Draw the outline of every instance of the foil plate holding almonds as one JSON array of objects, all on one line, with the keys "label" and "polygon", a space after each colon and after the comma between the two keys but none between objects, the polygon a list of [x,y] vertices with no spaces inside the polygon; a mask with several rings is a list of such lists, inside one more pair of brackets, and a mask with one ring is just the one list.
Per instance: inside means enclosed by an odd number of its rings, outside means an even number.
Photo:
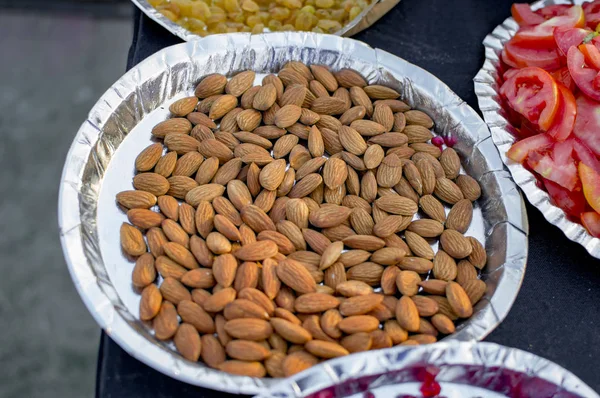
[{"label": "foil plate holding almonds", "polygon": [[[125,350],[148,365],[179,380],[217,390],[248,394],[263,393],[278,380],[262,376],[285,377],[332,357],[400,344],[425,344],[441,340],[480,341],[504,319],[516,297],[526,268],[528,224],[521,195],[502,163],[486,125],[469,106],[430,73],[395,56],[350,39],[311,33],[273,33],[264,35],[232,34],[210,37],[164,49],[133,68],[105,93],[79,130],[67,158],[61,184],[59,215],[62,246],[76,287],[97,322]],[[341,358],[356,365],[369,356]],[[337,317],[336,329],[327,325]],[[304,92],[297,103],[296,91]]]}]

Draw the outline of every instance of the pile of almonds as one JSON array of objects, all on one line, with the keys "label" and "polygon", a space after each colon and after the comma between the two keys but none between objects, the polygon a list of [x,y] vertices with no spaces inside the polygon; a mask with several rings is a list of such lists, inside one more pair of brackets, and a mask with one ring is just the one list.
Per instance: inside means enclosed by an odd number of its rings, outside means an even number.
[{"label": "pile of almonds", "polygon": [[[427,114],[409,108],[392,88],[368,84],[360,74],[346,68],[333,73],[326,66],[288,62],[278,74],[265,76],[261,86],[254,86],[255,72],[245,70],[229,79],[217,73],[204,77],[192,95],[171,104],[172,117],[153,127],[152,134],[158,141],[145,149],[135,160],[134,190],[119,193],[116,201],[126,209],[129,222],[121,226],[121,244],[125,253],[137,258],[132,277],[134,286],[141,290],[140,319],[151,322],[157,340],[173,340],[181,355],[191,361],[202,360],[208,366],[238,375],[284,377],[298,372],[327,359],[355,352],[394,346],[431,343],[455,331],[455,320],[471,317],[474,304],[485,294],[486,284],[477,276],[486,263],[486,251],[476,238],[464,236],[471,222],[474,202],[482,193],[476,180],[460,172],[460,158],[452,148],[441,149],[431,144],[433,122]],[[440,251],[434,252],[431,245],[439,240]],[[447,216],[444,205],[452,206]]]}]

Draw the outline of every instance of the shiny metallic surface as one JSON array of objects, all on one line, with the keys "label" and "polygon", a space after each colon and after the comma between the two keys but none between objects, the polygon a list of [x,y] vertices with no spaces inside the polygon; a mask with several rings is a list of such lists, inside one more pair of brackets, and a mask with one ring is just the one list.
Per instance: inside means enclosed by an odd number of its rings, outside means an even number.
[{"label": "shiny metallic surface", "polygon": [[[506,117],[499,94],[500,82],[501,77],[498,72],[500,64],[501,51],[505,43],[515,34],[519,27],[513,18],[508,18],[483,40],[486,58],[483,66],[474,79],[475,85],[475,90],[483,116],[491,131],[493,141],[500,153],[501,158],[510,171],[513,178],[525,194],[530,203],[541,211],[545,218],[551,223],[563,231],[567,238],[582,245],[594,258],[600,258],[600,239],[592,237],[581,224],[568,220],[564,211],[551,203],[549,195],[537,186],[535,176],[522,165],[507,158],[506,153],[515,141],[515,129],[510,124]],[[560,0],[546,0],[531,4],[534,10],[550,4],[570,4],[571,2]],[[575,1],[577,5],[583,1]]]},{"label": "shiny metallic surface", "polygon": [[160,342],[154,338],[150,323],[138,321],[140,294],[131,286],[131,272],[135,263],[122,254],[119,243],[119,225],[126,220],[126,215],[115,203],[115,193],[131,188],[135,156],[152,141],[150,131],[155,124],[169,117],[168,107],[173,101],[193,93],[195,87],[203,76],[216,72],[232,75],[247,68],[256,71],[259,80],[264,73],[277,72],[289,59],[328,65],[335,70],[346,67],[356,69],[371,83],[385,84],[398,90],[402,99],[415,108],[427,112],[436,122],[436,133],[454,135],[459,140],[455,148],[463,158],[463,168],[481,183],[482,196],[475,205],[473,221],[466,234],[485,242],[489,260],[481,276],[488,284],[486,295],[476,306],[473,317],[458,324],[456,333],[445,339],[467,341],[482,340],[504,319],[516,297],[525,271],[528,225],[522,197],[504,166],[492,141],[487,127],[478,115],[444,84],[426,71],[395,56],[351,39],[310,33],[273,33],[254,36],[240,33],[213,36],[166,48],[136,66],[115,83],[99,100],[77,133],[67,158],[61,181],[59,220],[62,246],[74,282],[87,307],[100,325],[125,350],[151,367],[182,381],[218,390],[249,394],[260,393],[278,381],[229,375],[186,360],[176,353],[172,344]]},{"label": "shiny metallic surface", "polygon": [[440,396],[451,398],[480,397],[556,397],[573,398],[577,397],[594,398],[598,396],[594,391],[570,372],[552,362],[527,352],[490,343],[454,342],[412,347],[396,347],[369,353],[354,354],[352,362],[343,357],[328,361],[291,377],[273,387],[258,397],[290,398],[309,397],[365,397],[368,390],[374,398],[387,397],[421,396],[419,391],[426,371],[434,375],[441,388]]}]

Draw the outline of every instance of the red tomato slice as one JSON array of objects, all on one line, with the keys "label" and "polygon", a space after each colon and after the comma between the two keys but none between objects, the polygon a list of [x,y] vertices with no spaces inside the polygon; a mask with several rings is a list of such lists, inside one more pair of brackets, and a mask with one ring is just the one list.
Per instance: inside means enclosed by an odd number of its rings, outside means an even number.
[{"label": "red tomato slice", "polygon": [[530,67],[522,69],[506,81],[501,87],[500,92],[507,100],[510,107],[522,115],[531,122],[539,126],[540,129],[544,131],[548,130],[552,124],[558,109],[559,101],[559,91],[557,85],[552,76],[542,69],[534,67]]},{"label": "red tomato slice", "polygon": [[588,148],[595,153],[596,156],[600,156],[600,103],[594,101],[583,95],[579,95],[576,100],[577,112],[574,128],[574,135]]},{"label": "red tomato slice", "polygon": [[591,2],[587,2],[582,5],[584,12],[587,24],[590,28],[595,30],[600,22],[600,1],[596,0]]},{"label": "red tomato slice", "polygon": [[531,48],[515,44],[512,39],[506,43],[503,49],[502,56],[503,61],[508,65],[515,68],[538,67],[547,70],[555,70],[564,65],[564,61],[561,59],[556,47],[546,48]]},{"label": "red tomato slice", "polygon": [[600,101],[600,91],[595,89],[594,90],[593,82],[598,72],[597,70],[585,66],[585,58],[583,53],[576,47],[570,47],[567,58],[567,64],[571,75],[575,83],[582,92],[589,97],[597,101]]},{"label": "red tomato slice", "polygon": [[567,67],[563,67],[559,69],[550,73],[555,80],[563,85],[568,88],[571,92],[577,88],[571,76]]},{"label": "red tomato slice", "polygon": [[582,162],[580,162],[578,168],[583,190],[584,195],[588,203],[596,212],[600,211],[600,175],[594,170]]},{"label": "red tomato slice", "polygon": [[535,25],[539,24],[545,21],[544,17],[533,12],[528,4],[524,3],[514,3],[511,8],[511,12],[512,16],[515,20],[520,26]]},{"label": "red tomato slice", "polygon": [[586,209],[586,201],[581,191],[570,191],[551,181],[547,180],[543,180],[546,189],[553,203],[565,211],[569,216],[578,217]]},{"label": "red tomato slice", "polygon": [[584,55],[586,64],[591,67],[596,69],[600,69],[600,52],[595,45],[587,43],[589,44],[582,44],[577,47]]},{"label": "red tomato slice", "polygon": [[529,153],[527,164],[536,172],[546,179],[552,181],[569,190],[573,190],[576,186],[578,182],[577,173],[577,168],[573,159],[563,160],[561,164],[556,160],[552,158],[550,154],[543,155],[538,152]]},{"label": "red tomato slice", "polygon": [[572,136],[568,141],[572,141],[574,154],[577,159],[593,169],[600,174],[600,161],[593,152],[578,139]]},{"label": "red tomato slice", "polygon": [[565,28],[585,27],[585,19],[582,7],[580,6],[573,6],[568,9],[564,15],[554,17],[538,25],[523,28],[518,31],[514,37],[515,43],[528,43],[532,46],[541,47],[548,47],[553,45],[555,41],[554,36],[554,31],[556,27]]},{"label": "red tomato slice", "polygon": [[519,138],[521,139],[529,137],[540,134],[541,132],[534,126],[528,121],[522,117],[521,118],[522,120],[520,124],[519,134]]},{"label": "red tomato slice", "polygon": [[600,237],[600,215],[596,212],[586,212],[581,214],[581,221],[583,225],[586,229],[592,236],[597,238]]},{"label": "red tomato slice", "polygon": [[554,141],[546,134],[541,133],[524,139],[516,142],[511,147],[507,152],[507,157],[514,161],[521,163],[527,158],[529,154],[549,148],[553,145]]},{"label": "red tomato slice", "polygon": [[518,72],[518,69],[514,68],[511,68],[504,72],[503,76],[502,76],[504,81],[508,80],[511,77]]},{"label": "red tomato slice", "polygon": [[557,164],[565,164],[568,162],[573,161],[573,156],[572,158],[573,150],[573,144],[572,140],[568,140],[561,142],[557,142],[552,149],[552,157]]},{"label": "red tomato slice", "polygon": [[556,28],[554,32],[554,37],[556,44],[559,48],[559,52],[566,57],[569,49],[573,46],[579,46],[588,35],[593,34],[593,32],[589,30],[580,28]]},{"label": "red tomato slice", "polygon": [[542,8],[536,11],[535,12],[535,13],[544,17],[545,19],[549,19],[556,16],[564,15],[568,10],[571,6],[566,4],[562,4],[564,5],[550,5]]},{"label": "red tomato slice", "polygon": [[560,92],[560,103],[559,108],[555,117],[554,122],[548,131],[548,135],[549,135],[558,141],[564,141],[570,136],[574,126],[577,112],[577,110],[575,98],[569,89],[567,89],[563,84],[557,84]]}]

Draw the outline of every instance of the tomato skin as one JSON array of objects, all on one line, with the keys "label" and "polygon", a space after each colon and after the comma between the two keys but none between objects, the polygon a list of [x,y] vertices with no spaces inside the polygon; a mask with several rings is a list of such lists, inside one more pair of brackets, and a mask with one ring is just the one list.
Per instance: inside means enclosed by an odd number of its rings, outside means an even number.
[{"label": "tomato skin", "polygon": [[579,217],[581,213],[585,211],[586,205],[586,201],[581,191],[570,191],[551,181],[544,179],[544,185],[553,203],[559,207],[572,217]]},{"label": "tomato skin", "polygon": [[544,178],[556,183],[570,191],[571,191],[576,187],[578,182],[577,173],[577,166],[572,158],[564,159],[560,162],[555,159],[554,160],[550,154],[545,154],[543,155],[538,152],[534,152],[529,154],[527,161],[528,166],[531,168]]},{"label": "tomato skin", "polygon": [[559,69],[550,73],[557,83],[561,83],[563,85],[571,92],[577,89],[577,87],[574,82],[571,76],[567,67],[563,67]]},{"label": "tomato skin", "polygon": [[542,48],[532,48],[517,44],[511,38],[505,45],[502,52],[502,60],[508,65],[514,68],[537,67],[550,71],[558,69],[564,65],[564,62],[561,58],[556,47]]},{"label": "tomato skin", "polygon": [[586,24],[592,29],[595,30],[597,26],[600,22],[600,0],[595,0],[595,1],[583,3],[582,7],[583,7],[584,12],[586,20]]},{"label": "tomato skin", "polygon": [[573,149],[574,154],[577,159],[596,171],[596,172],[600,174],[600,161],[593,152],[578,139],[572,136],[569,140],[572,141]]},{"label": "tomato skin", "polygon": [[597,101],[600,101],[600,91],[594,89],[593,84],[594,79],[596,76],[598,71],[594,69],[585,67],[585,58],[583,53],[576,47],[571,47],[568,52],[567,59],[567,64],[571,75],[575,83],[582,92],[587,96]]},{"label": "tomato skin", "polygon": [[541,133],[515,142],[507,152],[507,157],[514,161],[521,163],[526,160],[528,156],[532,153],[550,148],[554,142],[547,134]]},{"label": "tomato skin", "polygon": [[548,135],[549,135],[558,141],[564,141],[571,135],[574,126],[577,113],[576,101],[571,91],[562,84],[558,83],[558,87],[560,92],[560,104],[553,124],[548,131]]},{"label": "tomato skin", "polygon": [[595,45],[587,43],[589,44],[582,44],[577,47],[584,55],[585,60],[588,65],[596,69],[600,69],[600,52]]},{"label": "tomato skin", "polygon": [[594,237],[599,238],[600,236],[600,214],[594,211],[590,212],[585,212],[581,214],[581,220],[582,224],[590,234]]},{"label": "tomato skin", "polygon": [[600,212],[600,175],[593,169],[582,162],[580,162],[578,167],[579,175],[582,185],[584,195],[588,203],[596,212]]},{"label": "tomato skin", "polygon": [[548,130],[552,124],[559,107],[559,90],[556,83],[550,74],[542,69],[534,67],[528,67],[520,70],[505,81],[500,89],[500,93],[507,99],[509,106],[518,112],[531,122],[538,125],[542,131]]},{"label": "tomato skin", "polygon": [[556,16],[564,15],[568,10],[571,6],[569,5],[564,4],[560,5],[550,5],[542,8],[534,12],[539,15],[540,15],[546,19],[549,19]]},{"label": "tomato skin", "polygon": [[593,32],[589,30],[580,28],[565,28],[557,27],[554,32],[554,36],[555,42],[561,54],[566,57],[569,49],[573,46],[579,46],[588,35]]},{"label": "tomato skin", "polygon": [[515,20],[520,26],[537,25],[545,21],[544,17],[533,12],[530,7],[528,3],[514,3],[511,8],[511,12],[512,16]]},{"label": "tomato skin", "polygon": [[571,7],[562,15],[554,17],[538,25],[524,27],[519,30],[514,37],[515,43],[529,43],[529,45],[537,47],[547,47],[552,46],[555,42],[554,35],[554,31],[556,27],[565,28],[581,28],[585,26],[585,19],[582,7],[576,5]]},{"label": "tomato skin", "polygon": [[574,134],[579,140],[597,156],[600,156],[600,134],[597,133],[600,131],[600,103],[594,101],[583,95],[579,95],[576,100],[576,103],[578,111],[574,127]]}]

